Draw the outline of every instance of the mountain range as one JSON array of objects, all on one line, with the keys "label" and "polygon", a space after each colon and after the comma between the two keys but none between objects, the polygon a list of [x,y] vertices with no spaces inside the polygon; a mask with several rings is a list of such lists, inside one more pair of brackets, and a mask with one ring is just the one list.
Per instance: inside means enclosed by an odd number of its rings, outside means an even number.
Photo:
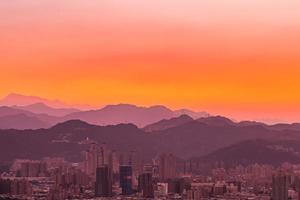
[{"label": "mountain range", "polygon": [[159,131],[171,128],[185,124],[194,120],[193,118],[185,114],[178,117],[172,118],[168,120],[169,119],[164,119],[152,124],[150,124],[144,127],[143,130],[147,132],[150,132]]},{"label": "mountain range", "polygon": [[[179,116],[187,110],[180,110],[174,111],[164,106],[160,106],[140,107],[135,105],[125,104],[119,104],[117,105],[108,105],[101,109],[95,110],[85,111],[73,113],[68,115],[64,117],[64,120],[78,119],[89,123],[101,125],[114,125],[122,123],[131,123],[136,125],[139,127],[143,127],[149,124],[151,124],[164,119],[170,119]],[[197,112],[189,111],[189,113],[193,113],[193,117],[194,116],[198,118],[201,117],[208,116],[208,114],[204,112]]]},{"label": "mountain range", "polygon": [[246,165],[254,163],[261,164],[267,164],[275,166],[279,166],[283,163],[287,161],[293,164],[300,164],[300,140],[278,140],[274,139],[272,140],[250,140],[241,142],[218,150],[199,159],[206,162],[222,162],[225,167],[229,167],[234,166],[237,164]]},{"label": "mountain range", "polygon": [[184,160],[191,162],[193,166],[198,166],[195,170],[202,170],[213,167],[218,163],[222,166],[229,167],[238,164],[246,165],[252,163],[269,164],[277,166],[284,162],[300,163],[300,124],[282,124],[268,125],[260,122],[250,121],[244,121],[238,122],[222,116],[211,116],[204,112],[195,112],[184,109],[175,111],[163,106],[140,107],[128,104],[109,105],[99,109],[83,111],[72,108],[54,108],[42,102],[34,102],[34,104],[13,105],[0,107],[0,161],[9,163],[18,158],[39,159],[46,156],[64,157],[68,160],[77,162],[83,159],[82,152],[88,148],[88,142],[106,143],[111,149],[122,152],[137,151],[147,162],[160,153],[171,153]]},{"label": "mountain range", "polygon": [[[26,129],[49,128],[57,123],[75,119],[85,121],[91,124],[102,125],[114,125],[122,123],[133,123],[139,127],[143,127],[149,124],[154,123],[163,119],[169,119],[187,113],[196,118],[209,116],[209,114],[204,112],[195,112],[190,110],[184,109],[174,111],[164,106],[159,106],[141,107],[134,105],[127,104],[109,105],[99,109],[81,111],[81,110],[75,108],[63,107],[61,106],[67,106],[59,101],[52,101],[37,97],[27,96],[15,94],[11,94],[0,101],[0,116],[4,117],[0,119],[0,129],[14,128],[15,129]],[[26,121],[27,117],[29,122],[26,125],[18,123],[21,121]],[[35,123],[30,123],[34,119]]]},{"label": "mountain range", "polygon": [[64,103],[58,100],[50,100],[43,98],[35,96],[22,95],[20,94],[12,93],[10,94],[9,94],[2,99],[0,101],[0,105],[5,106],[25,106],[38,103],[42,103],[48,106],[55,108],[61,108],[70,107],[70,105]]},{"label": "mountain range", "polygon": [[280,131],[285,130],[292,130],[296,131],[300,130],[300,123],[288,124],[282,124],[268,125],[260,122],[250,121],[246,121],[236,122],[225,117],[217,116],[211,117],[207,112],[196,112],[186,109],[174,110],[174,111],[164,106],[159,106],[141,107],[134,105],[128,104],[108,105],[102,108],[98,109],[82,111],[76,108],[62,107],[58,108],[49,106],[49,104],[56,106],[67,106],[59,101],[52,101],[38,97],[20,95],[18,94],[11,94],[0,101],[0,105],[12,105],[10,106],[0,106],[0,129],[30,129],[49,128],[54,125],[65,121],[77,119],[91,124],[100,125],[116,125],[122,123],[132,123],[147,132],[151,132],[171,128],[175,126],[181,125],[194,120],[201,122],[208,125],[223,126],[228,124],[241,127],[246,126],[260,126],[267,129]]},{"label": "mountain range", "polygon": [[56,117],[50,116],[46,114],[39,114],[33,113],[29,111],[18,109],[11,107],[4,106],[0,107],[0,129],[31,129],[48,128],[55,124],[59,122],[59,119]]},{"label": "mountain range", "polygon": [[46,114],[51,116],[62,117],[75,112],[80,112],[80,110],[79,109],[71,108],[53,108],[45,104],[40,102],[41,103],[36,103],[28,105],[22,106],[12,106],[12,108],[28,111],[37,114]]},{"label": "mountain range", "polygon": [[215,151],[204,156],[189,159],[185,162],[188,164],[189,168],[188,170],[194,173],[210,173],[211,169],[222,167],[223,168],[229,168],[239,166],[237,165],[247,166],[252,164],[269,165],[277,167],[287,162],[293,164],[300,164],[300,140],[280,140],[273,138],[268,140],[256,139],[243,141],[232,145],[221,148]]},{"label": "mountain range", "polygon": [[[16,158],[23,158],[38,159],[45,156],[62,156],[69,160],[78,161],[82,160],[82,151],[88,148],[85,141],[88,137],[90,141],[105,143],[112,149],[117,151],[126,152],[134,150],[142,154],[144,159],[149,161],[158,154],[163,152],[172,153],[181,158],[186,159],[206,156],[211,154],[213,159],[215,157],[213,153],[219,151],[220,158],[230,157],[233,151],[219,150],[244,141],[253,140],[268,140],[299,141],[300,132],[291,130],[285,130],[281,131],[269,129],[259,125],[239,126],[235,124],[228,123],[219,124],[220,117],[211,117],[209,125],[198,120],[194,120],[166,129],[147,132],[132,124],[123,124],[103,126],[93,125],[87,123],[79,120],[73,120],[57,124],[49,129],[27,130],[0,130],[0,160],[10,162]],[[241,145],[233,152],[240,152],[239,148],[244,148],[246,145]],[[221,152],[228,152],[225,157]],[[217,123],[211,123],[215,119]],[[275,153],[272,159],[276,159]]]}]

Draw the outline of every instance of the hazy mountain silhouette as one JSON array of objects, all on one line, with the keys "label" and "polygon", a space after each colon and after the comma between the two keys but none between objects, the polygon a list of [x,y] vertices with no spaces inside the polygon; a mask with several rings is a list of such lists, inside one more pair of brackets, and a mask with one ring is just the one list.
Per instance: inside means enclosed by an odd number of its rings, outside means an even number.
[{"label": "hazy mountain silhouette", "polygon": [[43,103],[36,103],[34,104],[33,104],[25,106],[12,106],[15,108],[32,112],[32,113],[41,114],[47,114],[53,116],[61,117],[75,112],[79,112],[80,110],[72,108],[53,108]]},{"label": "hazy mountain silhouette", "polygon": [[[7,106],[20,110],[29,111],[30,114],[26,113],[24,114],[31,116],[33,114],[45,114],[52,117],[48,121],[45,115],[42,120],[49,124],[54,125],[54,123],[63,122],[68,120],[79,119],[92,124],[103,125],[113,125],[121,123],[132,123],[140,127],[142,127],[159,121],[164,119],[168,119],[179,116],[183,114],[187,114],[195,118],[210,116],[204,112],[195,112],[190,110],[184,109],[173,111],[164,106],[139,107],[139,106],[127,104],[108,105],[100,109],[88,110],[82,111],[72,108],[68,105],[58,100],[49,100],[34,96],[29,96],[13,93],[12,93],[0,100],[0,105]],[[35,117],[40,119],[40,115]],[[19,110],[16,114],[20,113]],[[57,117],[56,119],[52,118]]]},{"label": "hazy mountain silhouette", "polygon": [[246,141],[243,141],[239,143],[220,149],[205,156],[200,158],[195,158],[191,159],[196,167],[198,163],[201,169],[201,163],[205,163],[206,167],[216,167],[215,164],[217,163],[221,166],[226,168],[238,165],[242,165],[246,166],[252,164],[267,164],[275,166],[278,166],[286,162],[294,164],[300,164],[300,140],[250,140]]},{"label": "hazy mountain silhouette", "polygon": [[165,130],[166,129],[176,127],[192,121],[194,120],[194,119],[187,115],[181,115],[181,116],[169,119],[170,120],[164,119],[158,122],[148,125],[143,128],[144,131],[149,132]]},{"label": "hazy mountain silhouette", "polygon": [[209,113],[205,112],[197,112],[187,109],[179,109],[181,110],[176,110],[174,111],[175,115],[176,116],[187,115],[193,118],[194,119],[202,118],[207,117],[211,116],[210,115]]},{"label": "hazy mountain silhouette", "polygon": [[243,141],[251,139],[262,139],[277,138],[282,132],[270,130],[259,126],[254,126],[240,127],[232,125],[221,126],[209,125],[203,123],[195,120],[175,127],[153,132],[150,134],[145,132],[132,124],[125,124],[102,126],[92,125],[79,120],[73,120],[58,124],[49,129],[27,130],[0,130],[0,160],[9,161],[16,158],[29,158],[33,159],[40,158],[44,156],[63,156],[70,159],[79,161],[82,157],[81,150],[87,148],[82,142],[87,138],[101,143],[105,142],[112,149],[123,152],[135,150],[141,153],[145,160],[150,160],[159,153],[164,152],[172,153],[177,156],[186,159],[192,157],[197,157],[202,156],[227,146]]},{"label": "hazy mountain silhouette", "polygon": [[158,122],[162,120],[166,120],[183,115],[180,113],[189,113],[195,117],[202,116],[200,117],[209,116],[206,112],[195,112],[185,109],[174,111],[164,106],[139,107],[139,106],[128,104],[119,104],[117,105],[108,105],[103,108],[98,110],[84,111],[70,114],[65,117],[65,120],[75,119],[79,119],[85,121],[89,123],[101,125],[113,125],[123,123],[132,123],[140,127],[144,127],[151,124]]},{"label": "hazy mountain silhouette", "polygon": [[[42,103],[38,103],[27,106],[16,106],[10,107],[4,106],[0,107],[0,117],[8,116],[0,119],[1,128],[6,128],[23,129],[22,127],[30,129],[43,128],[47,128],[56,124],[71,120],[79,119],[88,123],[98,125],[114,125],[124,123],[131,123],[136,125],[141,128],[144,127],[146,132],[157,132],[183,125],[187,122],[193,121],[194,120],[186,115],[177,117],[178,112],[169,109],[163,106],[141,107],[133,105],[127,104],[109,105],[99,110],[72,112],[74,109],[58,109],[52,108]],[[219,116],[209,116],[196,119],[196,121],[209,126],[217,126],[222,127],[226,126],[239,127],[251,127],[264,128],[269,130],[282,131],[286,130],[295,131],[300,131],[300,127],[299,123],[289,124],[282,124],[268,125],[260,122],[248,121],[235,122],[225,117]],[[71,111],[72,113],[65,116],[53,116],[48,114],[59,115],[62,115]],[[21,121],[21,116],[23,120],[29,120],[28,123]],[[36,124],[33,123],[34,119],[36,120]],[[38,114],[39,112],[47,114]],[[23,114],[22,116],[18,114]],[[27,119],[24,115],[28,117]]]},{"label": "hazy mountain silhouette", "polygon": [[59,123],[49,129],[49,130],[54,131],[61,131],[63,132],[67,130],[73,131],[77,129],[78,129],[82,130],[87,128],[88,129],[94,127],[98,127],[95,125],[89,124],[86,122],[79,120],[70,120],[65,122]]},{"label": "hazy mountain silhouette", "polygon": [[219,116],[213,116],[209,117],[206,117],[197,119],[197,121],[198,121],[205,124],[212,126],[227,126],[229,125],[236,126],[237,124],[231,120],[225,117]]},{"label": "hazy mountain silhouette", "polygon": [[33,113],[26,111],[13,108],[6,106],[0,106],[0,116],[16,115],[17,114],[29,114],[27,115],[33,114]]},{"label": "hazy mountain silhouette", "polygon": [[0,108],[0,124],[1,124],[0,128],[5,129],[9,128],[14,129],[31,129],[44,128],[48,128],[53,125],[59,122],[60,120],[59,118],[55,117],[45,114],[37,114],[24,110],[18,109],[11,107],[3,106],[1,107]]},{"label": "hazy mountain silhouette", "polygon": [[270,125],[269,127],[274,130],[291,130],[300,131],[300,123],[295,123],[289,124],[279,123],[281,124]]},{"label": "hazy mountain silhouette", "polygon": [[74,113],[70,114],[65,117],[66,120],[75,119],[79,119],[85,121],[89,123],[101,125],[113,125],[123,123],[132,123],[140,127],[159,121],[159,120],[172,118],[174,115],[173,111],[163,106],[139,107],[134,105],[126,104],[120,104],[118,105],[109,105],[101,109],[97,110],[86,111]]},{"label": "hazy mountain silhouette", "polygon": [[240,121],[242,122],[238,122],[237,125],[240,126],[262,126],[266,128],[269,128],[269,126],[261,122],[251,121]]},{"label": "hazy mountain silhouette", "polygon": [[67,105],[57,100],[53,100],[53,101],[38,97],[34,96],[29,96],[13,93],[12,93],[8,95],[1,100],[0,101],[0,105],[11,106],[25,106],[42,102],[43,103],[49,106],[57,108],[65,107],[69,107]]},{"label": "hazy mountain silhouette", "polygon": [[0,105],[3,106],[26,106],[39,103],[42,103],[50,107],[55,108],[72,108],[87,109],[91,109],[91,106],[87,105],[69,105],[59,100],[50,100],[43,98],[35,96],[31,96],[13,93],[9,94],[7,96],[0,100]]},{"label": "hazy mountain silhouette", "polygon": [[226,146],[234,144],[240,142],[244,140],[255,139],[262,139],[271,138],[280,133],[275,131],[264,128],[260,126],[254,126],[240,127],[235,125],[227,124],[221,127],[218,123],[214,124],[206,124],[202,122],[196,121],[189,122],[179,126],[161,131],[153,132],[149,135],[153,135],[157,138],[157,143],[162,149],[166,148],[166,151],[175,152],[173,153],[181,157],[185,157],[187,156],[192,157],[198,155],[204,155],[210,152]]},{"label": "hazy mountain silhouette", "polygon": [[14,115],[0,116],[0,129],[33,129],[46,128],[50,126],[51,125],[37,118],[38,117],[29,116],[25,114],[18,114]]},{"label": "hazy mountain silhouette", "polygon": [[83,155],[82,152],[88,148],[88,147],[80,142],[83,141],[87,138],[102,143],[104,142],[108,144],[110,148],[126,152],[134,149],[144,153],[145,156],[153,156],[154,149],[151,149],[152,143],[147,143],[146,133],[145,133],[132,124],[123,124],[112,126],[97,126],[88,124],[79,120],[71,120],[54,126],[49,129],[27,130],[0,130],[0,161],[11,161],[17,158],[22,158],[39,159],[45,156],[62,156],[69,160],[80,161]]},{"label": "hazy mountain silhouette", "polygon": [[[226,126],[247,127],[252,127],[252,128],[256,126],[259,127],[272,130],[284,130],[286,129],[273,128],[273,125],[271,126],[268,125],[260,122],[250,121],[233,122],[233,121],[225,117],[219,116],[215,116],[203,117],[195,120],[189,116],[187,115],[183,115],[181,116],[169,119],[165,119],[155,123],[151,124],[148,125],[143,128],[144,131],[149,132],[159,131],[179,126],[187,123],[193,121],[201,122],[202,123],[211,126]],[[289,129],[292,130],[294,129]]]},{"label": "hazy mountain silhouette", "polygon": [[263,122],[249,121],[242,121],[237,124],[240,126],[246,126],[253,125],[262,126],[269,129],[274,130],[280,131],[289,130],[300,131],[300,123],[291,123],[293,124],[282,123],[270,125],[262,123]]},{"label": "hazy mountain silhouette", "polygon": [[[163,106],[140,107],[133,105],[127,104],[109,105],[97,110],[79,111],[75,109],[70,108],[53,108],[43,103],[36,103],[31,105],[23,106],[11,106],[13,107],[4,106],[0,107],[0,116],[13,115],[19,114],[21,113],[31,117],[34,117],[50,125],[54,125],[57,123],[75,119],[85,121],[91,124],[102,125],[114,125],[122,123],[131,123],[141,127],[157,122],[164,119],[169,119],[177,116],[178,112],[175,112]],[[17,121],[15,121],[16,125],[14,128],[18,129],[23,126],[18,126]],[[14,124],[11,122],[9,128]],[[15,119],[11,118],[12,122]],[[30,127],[35,128],[36,126]]]}]

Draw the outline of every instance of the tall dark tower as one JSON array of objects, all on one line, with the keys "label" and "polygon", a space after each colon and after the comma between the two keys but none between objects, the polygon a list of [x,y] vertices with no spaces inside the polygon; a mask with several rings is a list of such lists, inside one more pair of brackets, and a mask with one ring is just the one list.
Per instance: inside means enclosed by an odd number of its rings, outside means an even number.
[{"label": "tall dark tower", "polygon": [[159,158],[159,173],[160,179],[163,181],[167,181],[165,180],[176,178],[176,159],[174,155],[170,154],[161,154]]},{"label": "tall dark tower", "polygon": [[275,174],[273,175],[272,180],[272,200],[288,200],[288,179],[287,174],[280,170]]},{"label": "tall dark tower", "polygon": [[150,173],[144,173],[140,175],[139,174],[138,185],[138,191],[142,193],[144,198],[154,198],[154,190],[153,185],[152,174]]},{"label": "tall dark tower", "polygon": [[133,193],[132,188],[132,167],[127,165],[122,165],[124,166],[120,166],[120,185],[122,189],[122,194],[125,195],[131,195]]},{"label": "tall dark tower", "polygon": [[112,186],[111,173],[110,169],[107,165],[103,165],[99,167],[97,167],[96,174],[95,192],[95,196],[98,197],[108,197],[112,196]]}]

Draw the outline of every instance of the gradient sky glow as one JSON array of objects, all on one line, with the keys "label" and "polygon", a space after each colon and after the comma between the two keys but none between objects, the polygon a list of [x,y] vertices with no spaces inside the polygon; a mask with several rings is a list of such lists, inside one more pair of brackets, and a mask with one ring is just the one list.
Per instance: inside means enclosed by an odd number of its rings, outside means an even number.
[{"label": "gradient sky glow", "polygon": [[294,0],[142,0],[1,0],[0,8],[0,97],[12,92],[44,97],[51,99],[60,99],[69,103],[99,105],[119,103],[131,103],[141,105],[163,104],[173,108],[185,107],[228,116],[237,119],[300,121],[300,0]]}]

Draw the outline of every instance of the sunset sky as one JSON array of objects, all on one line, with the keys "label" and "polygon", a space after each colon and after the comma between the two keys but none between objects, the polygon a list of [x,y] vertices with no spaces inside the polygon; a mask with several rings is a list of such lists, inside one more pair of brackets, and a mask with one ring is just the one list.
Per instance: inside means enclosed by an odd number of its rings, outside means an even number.
[{"label": "sunset sky", "polygon": [[52,99],[58,99],[71,104],[89,104],[95,106],[102,106],[106,104],[129,103],[148,106],[149,105],[162,104],[174,109],[183,107],[228,116],[235,119],[251,119],[268,121],[300,121],[300,0],[117,0],[0,0],[0,98],[12,92]]}]

